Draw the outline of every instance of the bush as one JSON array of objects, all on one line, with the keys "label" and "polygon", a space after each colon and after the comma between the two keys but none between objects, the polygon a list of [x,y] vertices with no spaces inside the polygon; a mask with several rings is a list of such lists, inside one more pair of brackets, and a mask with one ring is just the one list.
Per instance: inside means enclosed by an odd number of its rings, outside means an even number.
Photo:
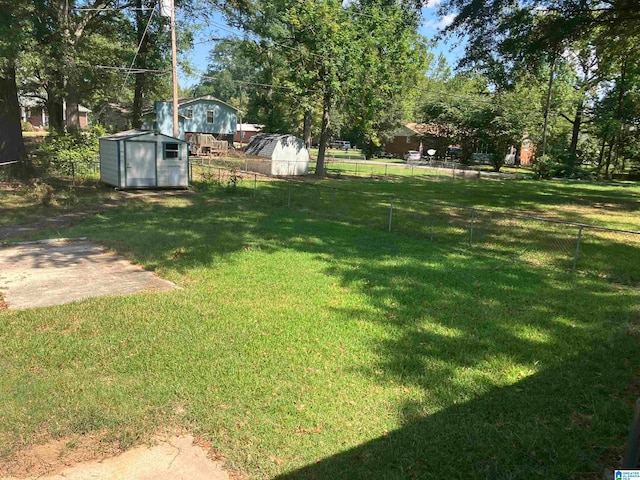
[{"label": "bush", "polygon": [[89,131],[75,134],[57,135],[53,134],[34,152],[39,166],[44,172],[68,175],[74,173],[88,173],[92,170],[99,153],[99,139],[105,132],[102,127],[96,126]]},{"label": "bush", "polygon": [[532,170],[538,179],[548,179],[558,175],[557,174],[563,169],[563,165],[547,155],[543,155],[540,157],[535,159],[532,165]]},{"label": "bush", "polygon": [[30,132],[34,131],[34,128],[32,124],[26,121],[21,121],[21,128],[23,132]]}]

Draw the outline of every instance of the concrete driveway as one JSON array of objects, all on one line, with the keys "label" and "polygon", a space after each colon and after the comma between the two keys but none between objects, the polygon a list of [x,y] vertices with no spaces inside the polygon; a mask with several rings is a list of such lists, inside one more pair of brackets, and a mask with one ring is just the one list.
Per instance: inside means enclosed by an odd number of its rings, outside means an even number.
[{"label": "concrete driveway", "polygon": [[161,291],[176,288],[173,284],[111,252],[101,245],[88,241],[51,240],[40,242],[25,243],[8,247],[0,247],[0,292],[4,297],[4,301],[9,309],[22,309],[58,305],[97,296],[108,295],[125,295],[151,290]]}]

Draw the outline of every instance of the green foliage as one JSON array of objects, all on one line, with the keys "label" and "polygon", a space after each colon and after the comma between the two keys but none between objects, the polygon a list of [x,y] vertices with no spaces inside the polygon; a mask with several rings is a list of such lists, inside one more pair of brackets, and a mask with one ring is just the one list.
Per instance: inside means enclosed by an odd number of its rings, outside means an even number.
[{"label": "green foliage", "polygon": [[99,138],[105,134],[104,128],[96,124],[90,131],[74,134],[59,135],[52,132],[35,152],[37,165],[45,172],[55,172],[70,175],[74,173],[86,173],[93,169],[99,153]]},{"label": "green foliage", "polygon": [[29,122],[25,121],[21,121],[21,127],[23,132],[29,132],[34,131],[34,127]]},{"label": "green foliage", "polygon": [[535,175],[540,179],[549,179],[557,175],[563,167],[562,163],[558,162],[554,160],[548,155],[543,155],[536,158],[532,164],[531,168]]}]

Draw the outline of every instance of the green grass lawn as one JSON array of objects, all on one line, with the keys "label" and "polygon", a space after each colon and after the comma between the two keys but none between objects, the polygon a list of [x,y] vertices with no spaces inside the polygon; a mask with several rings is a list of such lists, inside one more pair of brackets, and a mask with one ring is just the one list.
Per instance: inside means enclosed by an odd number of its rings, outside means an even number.
[{"label": "green grass lawn", "polygon": [[[249,188],[233,192],[196,182],[197,194],[146,203],[138,202],[105,211],[61,233],[45,232],[41,236],[86,236],[106,244],[183,287],[176,291],[94,299],[61,306],[0,314],[0,456],[36,442],[76,434],[103,432],[126,447],[166,428],[186,429],[204,436],[227,456],[229,464],[257,478],[390,479],[423,478],[593,478],[618,464],[638,391],[640,291],[633,287],[524,262],[506,261],[497,251],[474,252],[465,247],[372,228],[345,215],[332,220],[283,204],[284,182],[260,183],[255,201]],[[587,219],[599,211],[596,203],[624,218],[633,216],[634,188],[536,183],[358,183],[354,179],[338,185],[370,191],[443,200],[458,196],[462,203],[498,208],[515,205],[530,208],[538,198],[547,200],[539,209],[549,215],[574,215],[577,207]]]}]

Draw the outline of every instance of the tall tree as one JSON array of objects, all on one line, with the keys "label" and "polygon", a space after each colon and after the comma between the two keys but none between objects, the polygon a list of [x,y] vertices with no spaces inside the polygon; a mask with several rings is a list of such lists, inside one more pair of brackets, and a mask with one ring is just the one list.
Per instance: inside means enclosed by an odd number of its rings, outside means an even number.
[{"label": "tall tree", "polygon": [[30,36],[30,31],[28,19],[31,12],[31,6],[29,2],[22,0],[14,1],[0,0],[0,52],[0,161],[8,161],[23,160],[25,156],[25,150],[20,121],[20,109],[18,101],[18,94],[16,80],[16,60],[20,51],[27,46]]},{"label": "tall tree", "polygon": [[319,150],[316,171],[317,175],[324,175],[324,163],[327,144],[338,112],[358,121],[363,139],[375,140],[375,130],[385,123],[378,121],[389,104],[384,101],[393,100],[402,84],[413,75],[413,68],[403,69],[418,50],[414,46],[418,15],[415,6],[401,2],[373,0],[347,4],[334,0],[319,0],[315,2],[251,0],[225,3],[226,13],[231,23],[259,38],[267,53],[263,68],[273,74],[268,82],[287,91],[289,95],[274,90],[268,91],[271,98],[278,94],[300,109],[299,119],[306,120],[307,133],[315,108],[320,108]]}]

